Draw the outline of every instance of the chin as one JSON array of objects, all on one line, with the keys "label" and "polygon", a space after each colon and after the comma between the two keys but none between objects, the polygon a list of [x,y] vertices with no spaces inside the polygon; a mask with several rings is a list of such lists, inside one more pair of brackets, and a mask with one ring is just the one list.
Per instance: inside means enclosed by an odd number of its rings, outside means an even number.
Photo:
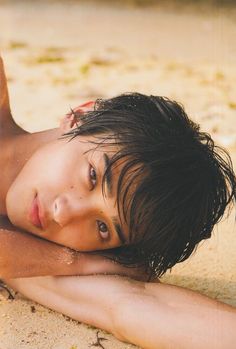
[{"label": "chin", "polygon": [[10,208],[8,211],[8,217],[10,222],[16,227],[20,228],[20,230],[28,231],[29,232],[31,231],[30,227],[27,227],[27,221],[23,220],[21,214],[20,216],[19,212],[14,212],[16,211]]},{"label": "chin", "polygon": [[13,211],[12,202],[13,196],[11,186],[7,193],[6,198],[6,207],[7,215],[10,221],[12,222],[13,217],[14,219]]},{"label": "chin", "polygon": [[7,194],[6,199],[6,207],[7,215],[9,219],[12,224],[23,229],[26,229],[25,224],[21,224],[24,223],[22,222],[27,223],[27,218],[23,219],[24,215],[23,213],[24,211],[24,202],[22,199],[22,195],[16,195],[14,188],[10,188]]},{"label": "chin", "polygon": [[11,223],[15,226],[21,227],[20,226],[19,214],[16,211],[14,206],[9,203],[7,205],[7,215]]}]

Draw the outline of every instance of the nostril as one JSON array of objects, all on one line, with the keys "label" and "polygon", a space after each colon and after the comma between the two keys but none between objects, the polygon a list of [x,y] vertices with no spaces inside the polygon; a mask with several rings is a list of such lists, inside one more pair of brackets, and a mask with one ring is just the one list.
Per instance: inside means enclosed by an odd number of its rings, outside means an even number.
[{"label": "nostril", "polygon": [[54,220],[59,224],[61,223],[59,223],[61,219],[60,204],[58,203],[58,199],[56,199],[53,206],[53,212]]},{"label": "nostril", "polygon": [[67,198],[64,196],[60,196],[56,198],[53,204],[53,217],[54,221],[60,225],[62,228],[66,223],[67,225],[68,220],[70,219],[71,213],[70,207],[69,207]]},{"label": "nostril", "polygon": [[54,207],[54,212],[56,213],[58,208],[57,203],[58,202],[55,202]]}]

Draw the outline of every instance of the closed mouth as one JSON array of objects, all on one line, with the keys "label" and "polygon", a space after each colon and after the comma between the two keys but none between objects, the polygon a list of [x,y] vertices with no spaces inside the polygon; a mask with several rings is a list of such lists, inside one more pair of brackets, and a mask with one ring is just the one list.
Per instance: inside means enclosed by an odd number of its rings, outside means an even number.
[{"label": "closed mouth", "polygon": [[40,213],[39,209],[38,196],[36,195],[34,199],[30,208],[29,217],[30,222],[36,227],[37,227],[41,229],[43,228],[42,221],[40,218]]}]

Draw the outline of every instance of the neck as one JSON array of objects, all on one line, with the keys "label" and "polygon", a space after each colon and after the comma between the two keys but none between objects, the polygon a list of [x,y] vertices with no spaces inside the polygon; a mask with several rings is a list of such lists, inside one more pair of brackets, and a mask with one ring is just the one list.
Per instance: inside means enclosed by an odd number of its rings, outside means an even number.
[{"label": "neck", "polygon": [[32,134],[25,132],[18,134],[12,134],[8,136],[3,137],[0,140],[0,181],[1,185],[0,190],[0,214],[7,215],[6,208],[6,196],[9,189],[11,185],[21,170],[32,155],[36,150],[45,144],[56,139],[61,135],[61,131],[58,128],[45,131],[33,133]]}]

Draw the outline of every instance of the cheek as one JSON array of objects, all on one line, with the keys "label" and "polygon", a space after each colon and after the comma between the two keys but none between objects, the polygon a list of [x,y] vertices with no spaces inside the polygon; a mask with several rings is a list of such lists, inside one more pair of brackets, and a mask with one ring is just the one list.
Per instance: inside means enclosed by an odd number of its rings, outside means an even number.
[{"label": "cheek", "polygon": [[11,185],[9,189],[6,197],[6,201],[7,213],[9,218],[13,224],[22,227],[22,222],[27,213],[28,208],[30,203],[33,199],[34,192],[33,187],[31,183],[32,179],[34,176],[30,169],[30,163],[25,165],[25,166],[15,179]]},{"label": "cheek", "polygon": [[99,240],[99,235],[97,230],[96,221],[92,219],[88,220],[90,221],[80,222],[77,224],[72,224],[58,232],[56,238],[58,239],[57,242],[61,244],[76,250],[81,251],[92,251],[97,250],[102,248],[100,238]]},{"label": "cheek", "polygon": [[68,187],[70,183],[71,175],[74,172],[75,162],[72,156],[64,151],[63,147],[55,150],[57,151],[52,150],[47,152],[39,152],[29,163],[24,172],[24,180],[28,180],[28,183],[32,186],[36,187],[36,189],[41,190],[45,193],[50,193],[54,190],[58,191],[63,190]]},{"label": "cheek", "polygon": [[[26,229],[27,227],[27,219],[28,211],[35,195],[39,190],[43,195],[47,194],[48,195],[53,194],[55,190],[55,179],[56,175],[60,175],[59,182],[60,184],[64,181],[63,172],[61,177],[60,173],[61,173],[54,163],[49,161],[47,156],[44,157],[43,154],[35,153],[28,161],[12,183],[9,189],[6,197],[6,201],[7,213],[10,219],[13,224]],[[59,164],[59,161],[56,162]]]},{"label": "cheek", "polygon": [[[68,190],[72,186],[77,186],[83,176],[86,165],[83,157],[78,151],[76,152],[74,148],[63,144],[59,149],[53,150],[49,153],[45,155],[45,154],[39,159],[37,164],[35,164],[35,168],[37,166],[38,171],[38,175],[39,181],[49,189],[55,187],[61,190]],[[39,167],[38,163],[42,164]]]},{"label": "cheek", "polygon": [[[27,219],[25,218],[28,216],[29,206],[29,202],[32,202],[33,198],[33,194],[32,196],[31,193],[24,194],[19,196],[19,192],[12,190],[7,194],[6,205],[7,211],[7,215],[12,224],[16,226],[25,230],[30,231],[30,226]],[[20,197],[20,200],[16,199]]]}]

